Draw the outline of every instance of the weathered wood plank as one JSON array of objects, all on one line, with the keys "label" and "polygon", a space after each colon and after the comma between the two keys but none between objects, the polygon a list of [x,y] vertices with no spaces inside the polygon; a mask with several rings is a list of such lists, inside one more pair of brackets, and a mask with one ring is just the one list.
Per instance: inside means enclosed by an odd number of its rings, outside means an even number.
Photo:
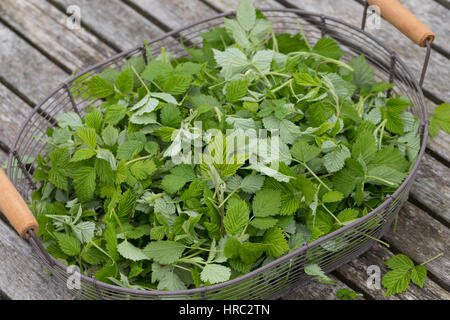
[{"label": "weathered wood plank", "polygon": [[[206,0],[207,3],[218,10],[223,11],[227,11],[236,10],[238,6],[241,1],[239,0]],[[284,6],[274,0],[251,0],[255,7],[260,8],[281,8]]]},{"label": "weathered wood plank", "polygon": [[429,155],[425,153],[414,183],[411,190],[411,195],[434,212],[434,214],[444,221],[450,223],[450,169]]},{"label": "weathered wood plank", "polygon": [[32,111],[28,106],[28,105],[2,84],[0,82],[0,141],[7,145],[11,145],[15,136],[21,125],[25,121],[27,113]]},{"label": "weathered wood plank", "polygon": [[69,76],[52,62],[5,26],[0,24],[0,58],[1,63],[0,76],[2,78],[16,88],[20,88],[21,93],[36,102],[42,99],[56,87],[61,82]]},{"label": "weathered wood plank", "polygon": [[21,34],[36,47],[49,54],[62,65],[71,70],[88,66],[101,61],[107,57],[112,55],[116,52],[102,42],[83,28],[70,30],[66,24],[68,17],[48,2],[43,0],[25,1],[5,0],[0,2],[0,15],[5,22]]},{"label": "weathered wood plank", "polygon": [[[388,47],[397,52],[401,59],[405,61],[412,72],[418,79],[421,72],[426,50],[416,45],[410,40],[403,35],[388,22],[383,19],[381,21],[381,28],[373,31],[368,31],[372,34],[383,41]],[[300,2],[292,0],[284,0],[282,1],[305,10],[317,12],[343,19],[347,22],[355,25],[359,27],[362,19],[363,7],[354,1],[337,0],[331,7],[327,1],[303,0]],[[446,101],[450,101],[450,92],[448,89],[448,84],[450,80],[450,73],[442,72],[447,69],[447,60],[442,55],[435,53],[431,57],[426,79],[423,86],[439,97]],[[445,30],[436,30],[438,36],[445,37]]]},{"label": "weathered wood plank", "polygon": [[398,224],[396,232],[390,232],[384,237],[396,250],[407,255],[417,263],[422,263],[440,253],[443,253],[443,256],[427,264],[426,266],[428,270],[433,276],[433,280],[445,289],[450,291],[450,230],[446,227],[436,220],[430,218],[428,214],[412,204],[408,202],[400,212],[399,217]]},{"label": "weathered wood plank", "polygon": [[147,41],[163,35],[165,32],[158,27],[151,23],[146,19],[124,3],[117,0],[99,0],[95,1],[81,0],[53,0],[51,1],[65,10],[68,6],[75,5],[80,7],[82,23],[95,32],[99,36],[121,50],[130,49]]},{"label": "weathered wood plank", "polygon": [[[299,286],[291,290],[292,291],[281,298],[283,300],[339,300],[337,293],[341,288],[345,288],[351,290],[348,286],[343,283],[334,276],[333,275],[329,275],[330,278],[334,280],[338,284],[334,285],[322,284],[316,281],[310,280]],[[360,296],[356,296],[355,300],[364,300],[364,298]]]},{"label": "weathered wood plank", "polygon": [[153,0],[126,0],[126,3],[130,4],[144,14],[152,17],[152,19],[157,20],[161,23],[172,29],[177,29],[186,25],[217,14],[217,12],[198,0],[183,1],[175,0],[167,0],[163,1]]},{"label": "weathered wood plank", "polygon": [[379,244],[375,244],[371,249],[351,262],[339,268],[336,273],[344,277],[362,292],[376,300],[446,300],[450,299],[450,293],[428,278],[425,282],[424,287],[420,288],[412,284],[409,287],[405,292],[392,296],[384,297],[385,289],[380,285],[380,289],[367,287],[367,280],[370,278],[367,272],[367,268],[372,265],[379,267],[381,272],[380,276],[382,277],[388,270],[383,262],[385,261],[393,255],[387,248]]},{"label": "weathered wood plank", "polygon": [[47,300],[72,299],[72,297],[65,287],[53,276],[51,276],[45,271],[43,266],[35,257],[29,244],[23,240],[8,226],[4,222],[0,220],[0,271],[0,289],[9,299],[37,300]]}]

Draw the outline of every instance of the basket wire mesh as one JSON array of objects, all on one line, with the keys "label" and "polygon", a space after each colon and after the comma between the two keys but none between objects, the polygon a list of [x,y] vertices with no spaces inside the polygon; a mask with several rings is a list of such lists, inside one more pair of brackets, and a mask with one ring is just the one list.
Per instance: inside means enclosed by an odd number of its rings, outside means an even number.
[{"label": "basket wire mesh", "polygon": [[[415,107],[408,110],[420,119],[421,146],[418,158],[411,172],[402,185],[377,208],[358,220],[311,243],[304,243],[302,247],[262,267],[247,274],[220,284],[181,291],[156,291],[129,289],[105,283],[81,274],[81,289],[71,291],[76,297],[88,299],[276,299],[305,280],[304,265],[317,262],[325,272],[329,272],[350,261],[367,250],[380,238],[386,233],[407,197],[426,146],[428,121],[425,103],[421,87],[409,70],[406,64],[380,41],[364,31],[341,20],[320,14],[291,9],[262,9],[267,18],[274,22],[274,33],[298,33],[298,19],[301,24],[308,39],[313,43],[325,36],[334,38],[340,45],[345,54],[342,60],[347,61],[363,53],[369,63],[374,67],[376,80],[395,83],[395,93],[409,97]],[[90,105],[99,106],[102,100],[90,100],[77,81],[90,78],[109,68],[121,68],[129,58],[143,56],[147,62],[145,46],[139,46],[91,67],[67,80],[39,104],[34,109],[20,129],[12,146],[8,166],[8,174],[24,199],[31,199],[31,194],[37,187],[32,178],[36,162],[29,164],[26,159],[43,152],[45,147],[44,139],[47,128],[57,125],[55,119],[60,114],[71,111],[83,115],[85,109]],[[178,57],[188,56],[179,40],[188,47],[201,45],[200,34],[213,28],[223,26],[223,18],[233,16],[235,12],[228,12],[169,33],[149,43],[153,53],[157,54],[163,46]],[[47,253],[40,239],[31,232],[29,241],[34,251],[46,267],[65,285],[72,274],[68,272],[68,267]]]}]

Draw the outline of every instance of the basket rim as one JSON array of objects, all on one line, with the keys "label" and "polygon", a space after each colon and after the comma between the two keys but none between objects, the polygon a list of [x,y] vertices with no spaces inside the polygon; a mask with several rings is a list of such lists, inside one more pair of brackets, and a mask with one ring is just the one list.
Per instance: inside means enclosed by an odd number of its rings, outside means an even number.
[{"label": "basket rim", "polygon": [[[201,294],[225,288],[247,280],[304,252],[368,220],[388,207],[391,203],[406,187],[414,179],[425,152],[428,139],[428,130],[429,124],[425,101],[422,89],[417,80],[413,75],[401,57],[397,56],[395,52],[389,48],[380,40],[366,31],[339,18],[314,12],[291,8],[261,8],[261,12],[279,12],[294,13],[303,17],[313,17],[336,22],[364,35],[395,57],[397,62],[401,65],[414,86],[413,90],[418,92],[423,113],[423,123],[418,130],[421,137],[421,146],[415,164],[401,185],[397,188],[393,194],[387,196],[384,202],[364,216],[341,228],[323,236],[312,242],[303,245],[299,248],[278,258],[273,261],[246,274],[218,284],[191,289],[171,291],[149,290],[141,290],[126,288],[102,282],[77,272],[82,280],[94,286],[97,292],[101,289],[113,290],[120,293],[152,297],[164,297]],[[19,129],[11,146],[8,161],[7,175],[12,178],[12,162],[19,139],[27,124],[44,103],[60,90],[66,87],[70,83],[89,72],[115,60],[131,54],[136,51],[145,50],[145,45],[140,45],[131,49],[123,51],[105,60],[84,69],[77,74],[70,77],[43,99],[35,106]],[[233,10],[215,15],[168,32],[163,35],[148,42],[149,45],[180,33],[180,32],[201,24],[220,18],[234,16],[237,12]],[[50,265],[66,270],[68,266],[47,253],[40,238],[30,231],[31,236],[28,240],[35,243],[49,260]]]}]

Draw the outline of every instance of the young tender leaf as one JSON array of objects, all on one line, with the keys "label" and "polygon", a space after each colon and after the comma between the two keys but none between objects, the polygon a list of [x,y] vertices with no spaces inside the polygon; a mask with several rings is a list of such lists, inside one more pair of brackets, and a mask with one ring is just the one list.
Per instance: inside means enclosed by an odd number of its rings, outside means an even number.
[{"label": "young tender leaf", "polygon": [[132,244],[126,240],[125,240],[117,246],[118,252],[125,258],[133,261],[148,260],[148,258],[143,252],[143,250],[136,247]]},{"label": "young tender leaf", "polygon": [[337,216],[337,219],[343,224],[345,225],[357,219],[359,215],[359,211],[355,209],[349,208],[342,210]]},{"label": "young tender leaf", "polygon": [[77,135],[80,137],[83,142],[87,144],[90,148],[94,149],[96,148],[97,140],[97,134],[95,130],[95,129],[83,127],[79,127],[76,131]]},{"label": "young tender leaf", "polygon": [[402,268],[408,269],[408,270],[414,267],[414,264],[412,260],[407,256],[403,254],[398,254],[394,256],[393,256],[386,261],[385,260],[385,265],[391,269],[395,269]]},{"label": "young tender leaf", "polygon": [[345,163],[345,160],[351,156],[350,152],[346,146],[340,145],[334,151],[327,153],[324,157],[324,164],[328,172],[332,173],[336,172],[340,170],[344,167]]},{"label": "young tender leaf", "polygon": [[400,185],[405,178],[406,178],[407,174],[403,173],[391,168],[384,165],[376,166],[369,168],[366,177],[366,181],[375,184],[379,184],[389,186],[391,187]]},{"label": "young tender leaf", "polygon": [[418,265],[414,267],[411,272],[411,279],[413,282],[415,284],[421,288],[423,288],[423,286],[425,282],[427,274],[427,270],[425,266],[421,265]]},{"label": "young tender leaf", "polygon": [[73,179],[73,184],[79,201],[83,202],[87,202],[93,198],[96,187],[96,174],[95,169],[91,167],[84,166],[77,169],[74,173]]},{"label": "young tender leaf", "polygon": [[299,184],[303,194],[306,203],[309,204],[314,201],[315,196],[317,192],[317,187],[309,179],[302,175],[298,175],[297,178],[296,178]]},{"label": "young tender leaf", "polygon": [[172,75],[165,81],[163,89],[166,92],[173,95],[177,95],[184,94],[187,90],[191,84],[192,80],[192,76],[182,75]]},{"label": "young tender leaf", "polygon": [[148,258],[152,259],[161,264],[169,264],[173,263],[179,259],[182,255],[185,249],[185,245],[172,241],[167,240],[165,241],[153,241],[148,244],[143,250],[143,252]]},{"label": "young tender leaf", "polygon": [[61,115],[56,118],[58,125],[62,128],[66,128],[68,127],[75,128],[83,126],[82,120],[81,119],[79,115],[73,112],[69,112]]},{"label": "young tender leaf", "polygon": [[315,45],[313,48],[313,52],[317,53],[323,56],[337,60],[341,58],[344,53],[340,48],[338,44],[334,39],[330,38],[321,38]]},{"label": "young tender leaf", "polygon": [[409,166],[409,162],[405,158],[398,149],[392,146],[388,146],[376,153],[375,157],[371,163],[371,164],[376,165],[383,165],[391,168],[401,172],[405,172]]},{"label": "young tender leaf", "polygon": [[174,104],[167,104],[161,111],[161,123],[165,126],[176,128],[179,128],[182,120],[182,116],[180,111],[178,107]]},{"label": "young tender leaf", "polygon": [[131,140],[123,143],[119,145],[119,147],[117,151],[117,158],[120,159],[128,160],[132,159],[135,155],[139,154],[143,149],[144,148],[144,144],[140,141],[135,140]]},{"label": "young tender leaf", "polygon": [[439,130],[441,129],[447,133],[450,133],[450,103],[446,103],[436,106],[433,115],[430,119],[430,124],[429,131],[430,135],[433,139],[435,137],[439,134]]},{"label": "young tender leaf", "polygon": [[162,181],[161,185],[164,190],[168,193],[173,194],[180,190],[186,183],[195,179],[195,174],[191,166],[183,164],[175,167],[171,170],[171,174],[165,176]]},{"label": "young tender leaf", "polygon": [[232,103],[237,101],[244,97],[247,94],[248,90],[248,81],[246,80],[237,80],[230,82],[226,88],[226,98],[228,102]]},{"label": "young tender leaf", "polygon": [[278,222],[278,220],[274,218],[270,217],[266,217],[262,218],[254,218],[249,224],[258,229],[265,230],[274,227]]},{"label": "young tender leaf", "polygon": [[236,238],[232,237],[230,237],[227,241],[225,246],[224,249],[225,256],[228,258],[234,258],[239,257],[239,249],[241,245],[241,244]]},{"label": "young tender leaf", "polygon": [[384,275],[382,280],[382,284],[387,290],[385,296],[393,295],[405,291],[408,287],[411,280],[411,274],[407,268],[399,268],[390,271]]},{"label": "young tender leaf", "polygon": [[86,84],[88,88],[88,94],[91,95],[95,98],[105,98],[113,94],[114,94],[114,89],[113,85],[112,85],[105,80],[103,79],[99,76],[94,76],[87,81]]},{"label": "young tender leaf", "polygon": [[138,161],[131,165],[130,170],[134,177],[139,180],[144,180],[146,179],[154,173],[157,169],[157,167],[154,161],[150,160],[145,160],[147,161]]},{"label": "young tender leaf", "polygon": [[359,88],[366,91],[370,91],[375,82],[374,77],[374,72],[371,66],[367,62],[363,54],[350,60],[349,65],[354,69],[353,78],[353,83]]},{"label": "young tender leaf", "polygon": [[263,239],[263,243],[267,245],[265,249],[268,256],[274,257],[278,257],[285,253],[285,252],[289,250],[289,247],[285,238],[282,230],[277,227],[273,227],[265,232]]},{"label": "young tender leaf", "polygon": [[109,146],[114,146],[117,142],[119,134],[118,130],[115,128],[109,125],[102,131],[102,138],[104,143]]},{"label": "young tender leaf", "polygon": [[202,281],[211,283],[212,284],[218,283],[226,281],[230,278],[231,274],[231,270],[227,267],[217,264],[207,264],[203,269],[200,275],[202,280]]},{"label": "young tender leaf", "polygon": [[126,69],[120,73],[116,79],[115,84],[116,87],[121,93],[126,94],[132,91],[134,86],[134,82],[133,75],[130,69],[128,68]]},{"label": "young tender leaf", "polygon": [[120,104],[113,104],[115,105],[108,106],[105,113],[105,120],[104,118],[105,123],[109,124],[114,125],[118,124],[126,115],[127,109],[124,105]]},{"label": "young tender leaf", "polygon": [[57,240],[59,246],[64,253],[70,256],[77,256],[80,254],[81,250],[81,243],[78,239],[67,234],[59,233],[55,233]]},{"label": "young tender leaf", "polygon": [[49,181],[58,188],[62,190],[68,191],[68,179],[64,170],[64,169],[59,168],[55,167],[50,169],[48,176]]},{"label": "young tender leaf", "polygon": [[260,190],[263,185],[265,179],[263,176],[257,175],[250,175],[245,177],[240,185],[241,188],[244,192],[252,194],[255,193]]},{"label": "young tender leaf", "polygon": [[117,168],[117,161],[115,157],[111,151],[107,149],[98,149],[97,154],[97,158],[102,159],[108,162],[112,170],[116,170]]},{"label": "young tender leaf", "polygon": [[252,4],[249,0],[242,0],[237,10],[236,16],[237,20],[241,26],[245,31],[250,31],[254,26],[256,22],[256,11]]},{"label": "young tender leaf", "polygon": [[338,202],[344,199],[344,195],[342,192],[336,191],[332,191],[328,192],[322,196],[322,202],[327,203]]},{"label": "young tender leaf", "polygon": [[301,161],[306,162],[310,161],[316,157],[320,152],[320,149],[314,145],[310,145],[306,142],[302,140],[300,140],[294,144],[290,150],[291,153],[293,157]]},{"label": "young tender leaf", "polygon": [[246,242],[241,245],[239,249],[239,256],[242,261],[248,264],[252,264],[264,253],[264,249],[267,248],[265,244],[258,243],[254,243]]},{"label": "young tender leaf", "polygon": [[253,200],[253,215],[256,217],[263,217],[278,215],[281,207],[281,190],[264,189],[257,192]]},{"label": "young tender leaf", "polygon": [[361,156],[365,163],[369,163],[374,157],[377,152],[377,143],[372,133],[367,131],[363,131],[357,138],[352,146],[352,155],[353,159],[357,160]]},{"label": "young tender leaf", "polygon": [[234,235],[240,233],[243,229],[249,222],[249,212],[247,204],[243,199],[238,201],[233,201],[227,208],[226,213],[224,219],[224,223],[225,229],[229,234]]},{"label": "young tender leaf", "polygon": [[82,148],[78,150],[74,153],[74,154],[70,161],[71,162],[77,162],[89,159],[93,157],[96,153],[94,150],[86,148]]}]

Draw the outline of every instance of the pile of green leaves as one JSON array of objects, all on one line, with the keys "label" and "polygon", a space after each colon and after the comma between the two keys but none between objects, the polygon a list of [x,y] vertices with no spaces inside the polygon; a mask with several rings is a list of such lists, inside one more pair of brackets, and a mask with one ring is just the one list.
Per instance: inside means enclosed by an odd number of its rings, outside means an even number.
[{"label": "pile of green leaves", "polygon": [[[77,98],[91,99],[93,104],[82,117],[70,112],[57,117],[58,127],[48,129],[45,154],[38,156],[34,179],[40,186],[33,194],[33,210],[40,224],[40,234],[49,253],[65,263],[78,265],[82,273],[123,287],[154,290],[180,290],[223,282],[254,270],[365,215],[382,202],[401,184],[416,160],[420,143],[418,132],[419,121],[406,109],[412,105],[406,97],[387,98],[386,92],[393,85],[375,81],[374,72],[362,55],[345,63],[340,60],[344,53],[332,38],[322,38],[313,45],[306,39],[299,24],[299,34],[274,34],[271,22],[244,0],[238,8],[236,19],[225,19],[225,28],[216,28],[202,35],[202,47],[186,48],[189,58],[178,58],[163,49],[154,59],[148,46],[148,60],[138,57],[130,58],[120,70],[109,69],[96,76],[88,74],[81,78],[72,90]],[[225,131],[230,128],[238,135],[246,129],[279,130],[281,159],[277,164],[266,158],[254,165],[249,163],[250,154],[234,158],[234,163],[221,163],[214,152],[204,154],[201,164],[174,164],[171,156],[181,153],[176,143],[181,137],[193,135],[194,121],[202,121],[203,130],[216,129],[222,134],[202,139],[202,149],[218,151],[231,142]],[[327,242],[321,246],[322,256],[317,255],[311,264],[319,263],[324,254],[342,249],[342,245]]]}]

